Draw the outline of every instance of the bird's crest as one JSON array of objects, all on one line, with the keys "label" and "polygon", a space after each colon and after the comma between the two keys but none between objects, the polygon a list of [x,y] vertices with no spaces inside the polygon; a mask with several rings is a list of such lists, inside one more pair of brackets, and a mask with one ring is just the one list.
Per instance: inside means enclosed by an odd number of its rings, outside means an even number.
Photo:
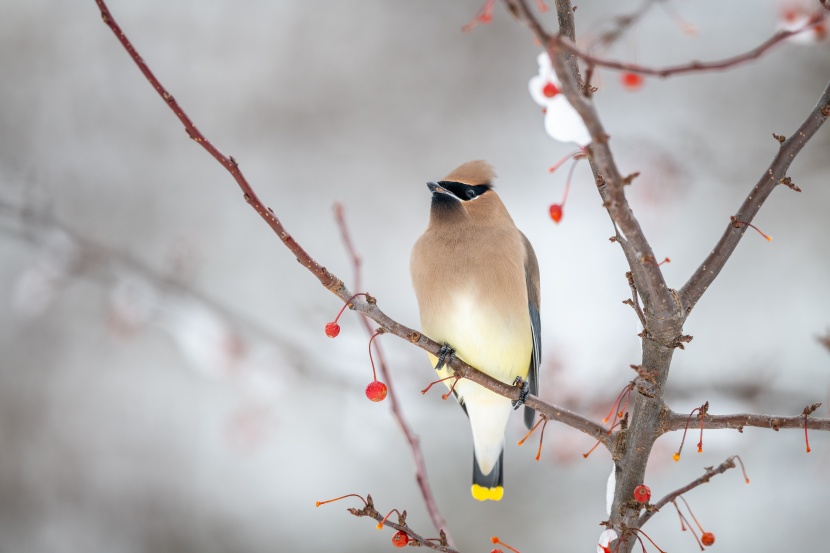
[{"label": "bird's crest", "polygon": [[442,181],[456,182],[471,185],[491,184],[496,175],[493,168],[488,162],[481,160],[475,160],[463,164],[451,171]]}]

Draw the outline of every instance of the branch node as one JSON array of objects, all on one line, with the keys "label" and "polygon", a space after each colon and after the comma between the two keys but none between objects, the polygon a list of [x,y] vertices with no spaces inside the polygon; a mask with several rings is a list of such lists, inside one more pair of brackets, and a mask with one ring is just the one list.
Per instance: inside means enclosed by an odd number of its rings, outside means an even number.
[{"label": "branch node", "polygon": [[636,386],[638,393],[650,399],[654,399],[657,395],[658,391],[654,385],[646,379],[641,380],[636,382]]},{"label": "branch node", "polygon": [[332,277],[332,281],[325,287],[336,294],[344,285],[343,281],[336,277],[329,275]]},{"label": "branch node", "polygon": [[820,113],[825,117],[830,117],[830,104],[826,104],[820,109]]},{"label": "branch node", "polygon": [[595,179],[596,186],[599,187],[603,186],[607,183],[602,175],[597,175]]},{"label": "branch node", "polygon": [[680,335],[676,340],[673,345],[673,347],[683,350],[685,349],[684,343],[689,343],[693,340],[693,336],[689,335]]},{"label": "branch node", "polygon": [[421,338],[421,333],[417,331],[412,331],[408,336],[409,341],[413,343],[417,343]]},{"label": "branch node", "polygon": [[775,432],[779,431],[781,426],[781,422],[778,418],[774,418],[770,420],[769,425]]},{"label": "branch node", "polygon": [[774,132],[772,134],[773,138],[779,142],[781,145],[786,139],[786,137],[778,134]]},{"label": "branch node", "polygon": [[625,176],[622,182],[623,182],[624,187],[626,185],[630,185],[633,181],[635,178],[639,177],[641,173],[638,171]]},{"label": "branch node", "polygon": [[801,192],[801,189],[794,183],[792,181],[790,177],[785,177],[779,180],[779,184],[785,185],[786,186],[792,190],[796,192]]}]

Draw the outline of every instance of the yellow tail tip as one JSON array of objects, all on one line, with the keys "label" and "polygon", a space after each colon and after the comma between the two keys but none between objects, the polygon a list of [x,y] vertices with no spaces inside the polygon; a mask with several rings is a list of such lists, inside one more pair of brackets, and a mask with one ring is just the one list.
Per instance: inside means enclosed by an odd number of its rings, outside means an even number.
[{"label": "yellow tail tip", "polygon": [[484,487],[474,483],[471,488],[471,492],[474,499],[481,501],[491,500],[496,501],[500,501],[503,496],[503,487],[499,486],[490,488]]}]

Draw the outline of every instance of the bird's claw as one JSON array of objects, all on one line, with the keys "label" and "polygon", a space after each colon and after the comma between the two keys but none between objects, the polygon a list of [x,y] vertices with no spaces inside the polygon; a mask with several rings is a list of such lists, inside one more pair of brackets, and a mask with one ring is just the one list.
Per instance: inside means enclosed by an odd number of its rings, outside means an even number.
[{"label": "bird's claw", "polygon": [[518,399],[511,402],[514,410],[517,410],[520,406],[524,404],[526,398],[529,394],[529,382],[517,376],[513,383],[513,385],[521,388],[520,395]]},{"label": "bird's claw", "polygon": [[450,365],[455,358],[455,350],[445,343],[442,346],[439,352],[438,361],[435,367],[436,371],[440,370],[446,365]]}]

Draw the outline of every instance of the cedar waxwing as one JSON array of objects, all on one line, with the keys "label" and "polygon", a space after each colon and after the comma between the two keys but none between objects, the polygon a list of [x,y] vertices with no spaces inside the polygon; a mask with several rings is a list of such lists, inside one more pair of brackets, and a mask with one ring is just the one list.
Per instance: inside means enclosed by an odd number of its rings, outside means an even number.
[{"label": "cedar waxwing", "polygon": [[[432,196],[429,225],[413,248],[410,270],[419,306],[422,331],[431,338],[444,344],[466,362],[493,377],[510,385],[519,377],[527,382],[529,393],[537,394],[541,350],[540,337],[540,283],[538,263],[529,241],[518,229],[498,196],[492,189],[493,168],[485,161],[471,161],[460,166],[440,181],[427,183]],[[504,435],[512,401],[463,378],[455,384],[454,392],[472,427],[474,454],[472,494],[476,500],[501,500],[503,493],[503,463]],[[449,377],[453,371],[444,366],[444,360],[428,355],[440,378]],[[530,428],[536,412],[525,407],[525,422]]]}]

